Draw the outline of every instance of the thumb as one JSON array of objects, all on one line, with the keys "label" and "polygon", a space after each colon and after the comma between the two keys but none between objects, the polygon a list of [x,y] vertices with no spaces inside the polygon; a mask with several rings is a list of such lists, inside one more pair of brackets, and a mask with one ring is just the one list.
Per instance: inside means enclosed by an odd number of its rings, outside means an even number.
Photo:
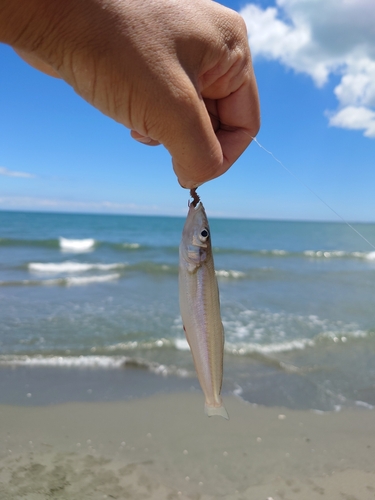
[{"label": "thumb", "polygon": [[33,53],[29,52],[19,49],[14,49],[15,51],[23,60],[36,69],[50,76],[57,78],[61,78],[60,76],[54,68],[45,62]]}]

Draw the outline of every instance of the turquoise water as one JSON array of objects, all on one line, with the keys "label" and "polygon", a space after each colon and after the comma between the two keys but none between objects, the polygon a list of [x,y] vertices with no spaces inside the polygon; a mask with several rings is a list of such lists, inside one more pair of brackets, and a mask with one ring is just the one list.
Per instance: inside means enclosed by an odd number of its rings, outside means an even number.
[{"label": "turquoise water", "polygon": [[[57,368],[61,370],[122,370],[124,366],[141,367],[158,377],[163,376],[195,380],[193,364],[183,333],[178,304],[178,250],[184,219],[167,217],[49,214],[42,213],[0,212],[0,367]],[[375,251],[344,224],[212,219],[210,224],[222,306],[222,317],[226,333],[224,393],[232,392],[250,402],[271,405],[329,410],[356,405],[370,408],[375,402]],[[375,224],[356,224],[356,228],[375,243]]]}]

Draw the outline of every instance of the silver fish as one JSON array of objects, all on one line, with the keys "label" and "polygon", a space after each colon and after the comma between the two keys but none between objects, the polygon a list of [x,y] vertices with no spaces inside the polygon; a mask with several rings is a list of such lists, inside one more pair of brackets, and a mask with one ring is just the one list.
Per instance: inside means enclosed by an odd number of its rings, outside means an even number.
[{"label": "silver fish", "polygon": [[222,403],[221,392],[223,369],[224,331],[221,318],[218,286],[214,268],[209,225],[205,210],[194,190],[190,193],[193,199],[189,206],[189,210],[183,231],[179,254],[179,283],[180,309],[186,337],[190,347],[199,381],[205,396],[205,413],[209,416],[218,415],[228,419],[228,414]]}]

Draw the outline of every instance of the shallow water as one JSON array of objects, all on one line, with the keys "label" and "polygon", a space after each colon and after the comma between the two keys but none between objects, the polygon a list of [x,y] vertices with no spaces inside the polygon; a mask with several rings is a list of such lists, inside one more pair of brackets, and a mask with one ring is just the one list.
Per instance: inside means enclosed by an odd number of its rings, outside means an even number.
[{"label": "shallow water", "polygon": [[[195,380],[193,364],[183,333],[178,304],[178,248],[184,219],[168,217],[77,215],[0,212],[0,367],[58,367],[62,370],[120,370],[125,364],[141,367],[153,374]],[[348,227],[340,223],[289,222],[211,219],[210,223],[222,305],[222,316],[226,334],[224,389],[252,402],[296,408],[337,409],[344,406],[375,404],[375,318],[373,307],[375,292],[375,252]],[[371,241],[375,242],[375,224],[357,224],[357,228]]]}]

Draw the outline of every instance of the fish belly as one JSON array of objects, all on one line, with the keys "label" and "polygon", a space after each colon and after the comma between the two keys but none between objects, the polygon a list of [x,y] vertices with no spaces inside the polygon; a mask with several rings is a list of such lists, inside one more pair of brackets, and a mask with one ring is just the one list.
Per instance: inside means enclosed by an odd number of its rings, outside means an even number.
[{"label": "fish belly", "polygon": [[190,347],[199,381],[205,396],[205,413],[210,416],[218,415],[228,418],[228,414],[223,406],[220,394],[223,374],[223,358],[224,336],[223,326],[221,321],[219,295],[212,257],[202,265],[192,272],[181,266],[179,276],[180,300],[180,308],[186,337]]}]

